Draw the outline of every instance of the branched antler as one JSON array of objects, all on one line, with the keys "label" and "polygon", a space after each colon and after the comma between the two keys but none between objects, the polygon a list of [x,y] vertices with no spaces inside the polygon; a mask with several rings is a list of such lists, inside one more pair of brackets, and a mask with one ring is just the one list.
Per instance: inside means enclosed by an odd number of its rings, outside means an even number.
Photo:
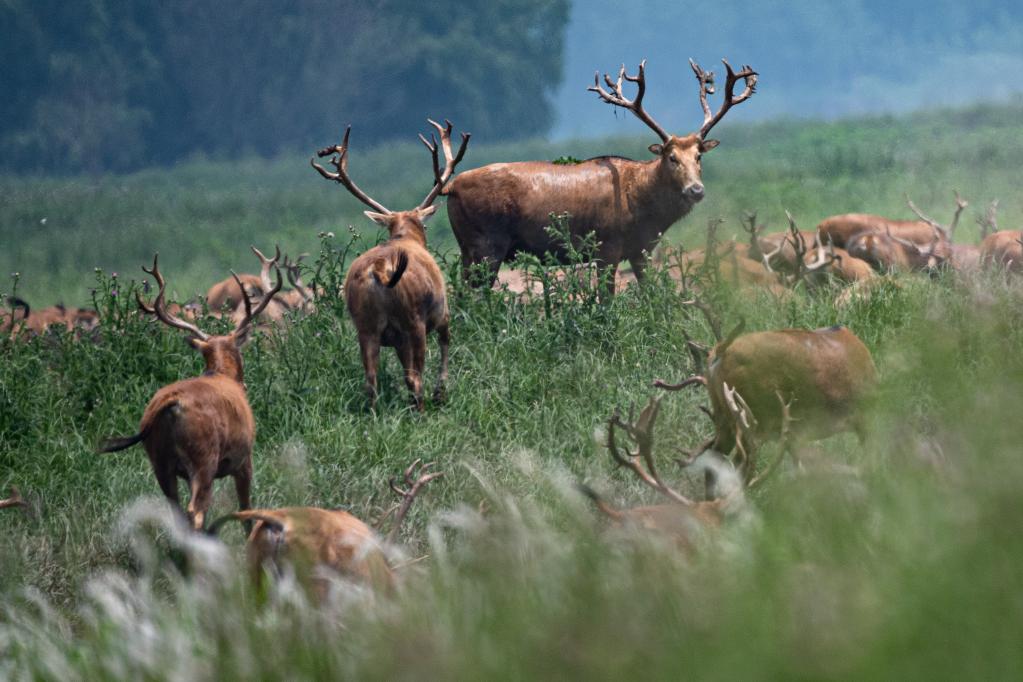
[{"label": "branched antler", "polygon": [[273,286],[269,274],[272,267],[276,266],[280,259],[281,255],[279,245],[275,245],[275,254],[274,258],[268,258],[258,249],[253,245],[249,246],[261,263],[260,280],[263,292],[269,291]]},{"label": "branched antler", "polygon": [[444,127],[431,119],[427,119],[429,124],[435,128],[440,136],[440,146],[445,157],[445,164],[442,170],[439,162],[438,145],[436,137],[432,133],[429,141],[421,133],[418,137],[431,153],[433,162],[435,184],[417,208],[424,209],[434,202],[453,173],[455,168],[464,156],[471,137],[470,133],[461,132],[461,144],[457,154],[453,156],[451,142],[451,133],[454,125],[446,118]]},{"label": "branched antler", "polygon": [[990,234],[998,231],[997,218],[998,199],[994,199],[987,208],[985,215],[976,219],[977,224],[980,226],[981,232],[980,236],[982,240]]},{"label": "branched antler", "polygon": [[[586,89],[596,93],[604,102],[629,110],[649,127],[660,137],[661,141],[665,143],[671,138],[665,131],[642,106],[642,101],[646,90],[645,75],[645,69],[646,59],[639,64],[637,75],[633,77],[626,72],[625,64],[621,66],[617,80],[613,82],[608,74],[604,74],[604,80],[611,93],[604,89],[600,83],[600,71],[595,72],[594,85]],[[637,84],[637,91],[634,99],[630,100],[623,93],[623,80]]]},{"label": "branched antler", "polygon": [[[755,93],[758,75],[749,65],[743,65],[738,73],[734,72],[727,60],[721,59],[726,69],[726,80],[724,94],[724,99],[719,110],[716,114],[712,114],[707,96],[715,93],[713,72],[706,72],[694,61],[690,58],[690,65],[698,81],[700,89],[700,101],[704,114],[704,122],[699,132],[699,138],[705,139],[710,130],[721,120],[731,107],[741,103],[749,98]],[[735,86],[739,79],[744,80],[745,89],[738,97],[734,95]]]},{"label": "branched antler", "polygon": [[[169,313],[166,309],[165,295],[166,283],[158,267],[158,252],[154,257],[152,269],[142,266],[142,270],[154,278],[158,287],[158,294],[151,307],[142,299],[140,291],[136,291],[136,299],[141,311],[154,316],[168,326],[182,330],[203,341],[209,340],[210,336],[195,325]],[[245,294],[244,287],[238,282],[243,294]]]},{"label": "branched antler", "polygon": [[323,178],[337,182],[345,187],[352,195],[375,211],[384,214],[393,213],[357,187],[348,174],[348,145],[351,128],[349,124],[346,130],[341,144],[322,149],[317,152],[317,156],[321,158],[332,156],[329,162],[336,167],[336,172],[329,171],[316,163],[315,159],[311,159],[311,165]]},{"label": "branched antler", "polygon": [[[653,456],[653,430],[659,410],[661,397],[651,397],[646,406],[640,413],[638,420],[633,420],[631,410],[628,423],[622,420],[620,412],[617,408],[608,421],[607,448],[613,460],[620,466],[630,469],[646,484],[677,503],[692,506],[693,501],[665,484],[658,475]],[[620,451],[617,443],[616,428],[624,430],[627,435],[637,446],[636,451]]]},{"label": "branched antler", "polygon": [[401,505],[395,515],[392,527],[387,537],[387,542],[394,543],[397,539],[402,524],[415,498],[423,486],[435,479],[444,475],[444,472],[437,471],[433,472],[428,471],[435,463],[422,464],[421,459],[417,459],[408,466],[404,473],[404,483],[408,489],[399,489],[393,476],[389,481],[389,486],[402,500]]}]

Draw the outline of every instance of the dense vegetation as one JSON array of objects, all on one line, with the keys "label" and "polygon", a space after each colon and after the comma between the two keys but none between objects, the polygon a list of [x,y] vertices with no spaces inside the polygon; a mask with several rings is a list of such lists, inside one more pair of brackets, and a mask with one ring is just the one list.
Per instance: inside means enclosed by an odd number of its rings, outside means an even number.
[{"label": "dense vegetation", "polygon": [[471,4],[442,0],[427,3],[393,0],[366,3],[347,0],[301,0],[293,2],[184,0],[172,3],[99,0],[83,3],[42,0],[0,2],[0,60],[5,64],[0,76],[0,168],[56,173],[118,171],[180,160],[194,155],[233,158],[241,154],[268,156],[323,144],[346,122],[378,140],[403,136],[420,125],[423,114],[451,117],[490,139],[513,139],[546,132],[554,118],[549,96],[560,81],[563,31],[568,15],[568,1],[508,0]]},{"label": "dense vegetation", "polygon": [[[294,160],[258,166],[198,164],[97,181],[6,180],[3,225],[49,217],[60,229],[13,250],[33,297],[76,294],[90,277],[107,323],[94,343],[60,336],[0,344],[0,486],[17,483],[33,502],[29,513],[0,512],[0,675],[43,678],[402,677],[459,678],[596,677],[1003,679],[1017,677],[1022,668],[1020,463],[1017,428],[1023,381],[1023,290],[1000,274],[901,278],[866,301],[836,309],[833,290],[782,298],[714,289],[707,294],[729,326],[744,317],[750,329],[846,324],[870,346],[882,380],[865,445],[843,435],[816,446],[802,471],[787,466],[750,501],[748,513],[686,554],[652,536],[609,534],[571,484],[583,478],[621,505],[656,499],[633,479],[612,469],[599,432],[612,410],[647,400],[652,377],[679,378],[692,371],[682,330],[710,342],[706,325],[664,278],[600,306],[586,289],[524,303],[500,292],[468,292],[451,279],[453,335],[450,401],[411,414],[394,357],[385,355],[380,409],[367,412],[354,332],[336,298],[325,298],[319,312],[254,341],[245,352],[248,390],[258,423],[254,496],[257,504],[342,506],[370,520],[389,504],[385,480],[416,456],[436,461],[448,474],[424,493],[405,532],[409,559],[430,555],[402,570],[407,582],[396,596],[372,598],[346,587],[320,609],[287,583],[263,602],[246,585],[240,529],[225,532],[226,546],[174,531],[161,508],[138,498],[158,493],[141,450],[97,457],[90,451],[100,436],[133,432],[144,404],[159,385],[199,372],[200,360],[177,334],[133,317],[129,276],[158,247],[170,286],[187,296],[231,266],[247,265],[250,240],[318,252],[330,285],[344,270],[347,221],[357,222],[356,206]],[[1023,152],[1016,108],[985,108],[900,119],[877,119],[826,125],[773,124],[722,131],[723,147],[707,160],[708,198],[678,236],[696,243],[707,218],[753,209],[777,227],[783,206],[809,226],[824,214],[863,208],[902,215],[903,192],[944,217],[953,186],[973,200],[972,215],[997,195],[1004,227],[1015,227],[1022,207],[1010,192]],[[424,151],[410,146],[356,155],[350,167],[361,185],[390,205],[412,204],[426,188]],[[659,427],[659,456],[665,476],[684,486],[692,475],[669,464],[677,449],[700,442],[708,427],[697,390],[666,397]],[[639,153],[640,139],[552,147],[472,148],[477,163],[504,155],[583,156],[590,147]],[[430,235],[453,269],[450,238],[439,218]],[[233,491],[219,484],[214,515],[234,507]],[[87,271],[94,263],[121,269],[117,278]],[[61,256],[54,233],[77,239]],[[98,262],[103,246],[123,260]],[[54,272],[47,284],[31,284],[39,272]]]}]

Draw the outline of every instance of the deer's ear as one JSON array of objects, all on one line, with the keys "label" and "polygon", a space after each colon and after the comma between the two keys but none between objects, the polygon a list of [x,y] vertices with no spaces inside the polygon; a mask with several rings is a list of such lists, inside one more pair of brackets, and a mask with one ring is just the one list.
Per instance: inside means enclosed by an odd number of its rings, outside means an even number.
[{"label": "deer's ear", "polygon": [[720,141],[715,139],[710,139],[706,140],[702,140],[700,143],[700,151],[705,152],[709,151],[717,147],[720,143]]},{"label": "deer's ear", "polygon": [[418,210],[418,214],[421,222],[425,224],[435,213],[437,209],[435,205],[432,205],[425,208]]},{"label": "deer's ear", "polygon": [[387,227],[390,221],[390,216],[386,214],[378,213],[371,211],[364,211],[364,215],[376,224]]},{"label": "deer's ear", "polygon": [[189,337],[185,340],[192,348],[200,352],[202,352],[207,348],[208,344],[200,339],[196,337]]},{"label": "deer's ear", "polygon": [[663,151],[663,145],[658,143],[653,143],[648,148],[651,153],[655,155],[661,155]]}]

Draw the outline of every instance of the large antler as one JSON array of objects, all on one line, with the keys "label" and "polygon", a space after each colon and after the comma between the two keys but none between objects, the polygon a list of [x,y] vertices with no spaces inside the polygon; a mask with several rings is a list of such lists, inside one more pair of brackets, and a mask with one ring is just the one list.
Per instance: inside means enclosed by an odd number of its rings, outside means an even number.
[{"label": "large antler", "polygon": [[[714,72],[706,72],[694,61],[690,58],[690,65],[698,81],[700,89],[700,101],[704,114],[704,122],[699,132],[699,138],[704,139],[711,129],[721,120],[731,107],[741,103],[753,95],[757,84],[758,74],[748,65],[744,65],[738,73],[734,72],[727,60],[721,59],[726,69],[726,80],[724,98],[720,108],[716,114],[712,114],[707,96],[715,93]],[[739,79],[744,79],[745,89],[738,97],[734,96],[734,88]]]},{"label": "large antler", "polygon": [[[274,269],[276,273],[276,283],[262,294],[259,304],[253,309],[251,298],[236,273],[231,271],[232,276],[240,288],[245,315],[236,325],[234,333],[238,336],[242,336],[254,320],[266,309],[283,285],[283,279],[279,268],[274,264]],[[267,277],[267,285],[270,279]]]},{"label": "large antler", "polygon": [[351,128],[350,124],[346,130],[341,144],[322,149],[317,152],[317,156],[321,158],[333,155],[329,162],[337,168],[336,172],[331,172],[316,163],[315,159],[311,159],[311,166],[325,178],[342,184],[353,196],[379,213],[388,214],[392,212],[358,188],[348,175],[348,145]]},{"label": "large antler", "polygon": [[[600,71],[595,72],[594,85],[586,89],[595,92],[604,102],[630,110],[649,127],[666,143],[670,137],[642,106],[642,102],[645,92],[645,69],[646,59],[639,64],[637,76],[627,75],[625,64],[621,66],[617,80],[613,82],[608,74],[604,74],[604,81],[613,92],[606,91],[600,84]],[[637,91],[634,99],[630,100],[623,95],[623,80],[637,84]]]},{"label": "large antler", "polygon": [[402,489],[397,486],[395,477],[389,478],[389,487],[403,500],[394,518],[393,525],[387,537],[388,543],[394,543],[397,539],[400,528],[416,496],[423,486],[431,481],[444,475],[444,472],[437,471],[429,472],[434,463],[422,464],[421,459],[417,459],[408,466],[403,475],[407,489]]},{"label": "large antler", "polygon": [[[203,341],[207,341],[210,337],[195,325],[171,314],[166,310],[165,295],[166,283],[158,268],[158,252],[154,256],[153,267],[150,269],[142,265],[142,270],[153,277],[156,281],[158,288],[158,295],[151,306],[145,303],[140,292],[136,290],[136,299],[141,310],[156,317],[162,322],[170,327],[182,330]],[[244,287],[238,282],[244,296],[245,294]]]},{"label": "large antler", "polygon": [[258,249],[254,246],[249,246],[260,261],[261,265],[260,276],[260,281],[264,292],[268,291],[272,288],[272,284],[269,273],[271,268],[279,262],[281,255],[279,245],[275,245],[275,255],[273,259],[268,258]]},{"label": "large antler", "polygon": [[11,495],[8,499],[0,500],[0,509],[16,507],[27,507],[28,504],[21,495],[17,487],[12,485],[10,488]]},{"label": "large antler", "polygon": [[908,206],[915,215],[951,241],[963,210],[969,205],[967,201],[963,200],[957,190],[954,190],[955,200],[956,206],[953,218],[950,224],[947,228],[921,212],[907,194],[906,198]]},{"label": "large antler", "polygon": [[462,140],[457,155],[453,155],[451,141],[452,123],[446,119],[443,127],[431,119],[427,119],[429,124],[435,128],[440,136],[440,145],[445,157],[445,165],[442,171],[439,162],[437,138],[431,133],[429,142],[424,135],[419,134],[419,138],[431,153],[433,162],[435,183],[433,187],[417,208],[424,209],[433,203],[453,173],[455,168],[464,156],[471,134],[462,132],[461,136]]},{"label": "large antler", "polygon": [[[630,469],[646,484],[677,503],[691,506],[695,502],[663,483],[657,472],[652,452],[653,448],[653,430],[659,409],[661,396],[651,397],[646,406],[640,413],[638,420],[634,421],[630,412],[629,423],[622,421],[620,412],[617,408],[608,421],[607,447],[611,456],[618,465]],[[624,453],[620,452],[616,440],[616,427],[622,429],[637,444],[637,450],[632,452],[626,449]]]}]

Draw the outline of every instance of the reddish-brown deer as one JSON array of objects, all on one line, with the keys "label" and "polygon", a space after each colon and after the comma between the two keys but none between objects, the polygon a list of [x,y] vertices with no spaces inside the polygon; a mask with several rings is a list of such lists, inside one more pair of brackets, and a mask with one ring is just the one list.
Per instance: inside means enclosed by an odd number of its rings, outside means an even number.
[{"label": "reddish-brown deer", "polygon": [[[642,106],[646,88],[644,60],[634,77],[621,68],[616,82],[605,74],[606,91],[596,76],[593,90],[604,102],[630,110],[661,139],[649,149],[657,158],[647,163],[613,156],[598,157],[576,164],[562,165],[546,162],[497,163],[461,173],[447,190],[449,219],[461,250],[465,276],[477,265],[489,270],[483,284],[492,285],[502,263],[521,251],[542,257],[549,252],[564,262],[567,255],[562,241],[546,229],[551,223],[550,215],[568,213],[571,239],[580,239],[593,232],[599,245],[594,256],[602,275],[612,281],[620,261],[628,259],[638,280],[642,280],[648,257],[662,234],[703,198],[705,190],[701,174],[701,157],[720,143],[706,136],[732,107],[754,95],[758,73],[746,65],[737,74],[725,61],[726,77],[724,100],[719,110],[713,114],[706,98],[714,91],[714,75],[690,62],[699,83],[699,96],[705,119],[699,131],[683,136],[669,135]],[[623,92],[623,80],[637,84],[635,99],[627,99]],[[746,87],[740,95],[734,95],[735,84],[742,79]]]},{"label": "reddish-brown deer", "polygon": [[[264,571],[269,568],[279,575],[286,562],[323,597],[330,583],[328,577],[322,575],[322,569],[327,569],[338,575],[388,589],[393,585],[393,571],[382,550],[382,541],[370,526],[346,511],[306,507],[293,508],[244,510],[222,517],[211,524],[209,532],[214,535],[222,525],[232,520],[254,523],[247,542],[249,563],[256,581],[261,581]],[[415,498],[424,485],[441,476],[443,472],[429,471],[432,465],[416,460],[404,472],[405,489],[399,488],[394,478],[389,481],[390,488],[403,499],[397,510],[386,543],[392,544],[396,542],[402,524]]]},{"label": "reddish-brown deer", "polygon": [[250,295],[254,294],[263,295],[269,290],[265,283],[269,281],[271,268],[276,267],[281,255],[279,247],[275,247],[276,252],[274,258],[269,258],[254,246],[249,246],[261,263],[261,271],[259,275],[249,274],[234,275],[211,286],[206,293],[206,300],[209,310],[214,313],[233,312],[241,306],[243,289]]},{"label": "reddish-brown deer", "polygon": [[213,481],[230,475],[234,480],[240,509],[249,509],[252,468],[251,454],[255,433],[255,422],[246,396],[241,349],[249,337],[253,322],[269,304],[283,283],[279,269],[276,284],[254,309],[242,282],[238,282],[246,314],[231,333],[224,336],[210,336],[196,326],[169,313],[165,301],[166,283],[158,268],[158,257],[154,256],[153,269],[142,268],[156,280],[158,293],[151,307],[137,294],[139,307],[168,326],[187,332],[190,345],[202,354],[206,366],[202,376],[179,381],[158,390],[145,409],[138,432],[132,436],[110,439],[101,444],[99,452],[119,451],[142,442],[161,490],[172,503],[180,507],[177,478],[188,481],[190,492],[187,514],[194,528],[201,529],[212,498]]},{"label": "reddish-brown deer", "polygon": [[[741,334],[742,324],[709,352],[706,376],[695,376],[674,386],[657,379],[654,386],[677,391],[688,385],[703,384],[708,390],[715,435],[690,455],[691,461],[707,450],[723,454],[736,452],[735,465],[746,481],[754,475],[758,446],[781,432],[785,414],[779,407],[779,396],[793,404],[793,440],[819,440],[850,429],[862,439],[866,436],[864,405],[876,386],[876,370],[869,351],[860,339],[845,327],[837,326],[813,330],[789,329]],[[708,479],[708,495],[713,487],[713,481]]]},{"label": "reddish-brown deer", "polygon": [[[416,409],[423,411],[422,379],[425,363],[427,334],[436,330],[441,353],[441,363],[434,395],[437,400],[443,399],[448,372],[449,316],[443,275],[427,248],[425,223],[435,212],[434,202],[464,156],[471,135],[464,133],[457,155],[453,154],[451,143],[452,124],[448,120],[444,126],[429,120],[440,136],[440,143],[431,134],[431,141],[420,135],[421,140],[432,153],[435,184],[421,203],[415,208],[405,211],[391,211],[367,195],[354,184],[347,172],[349,127],[341,144],[318,151],[320,158],[333,155],[331,162],[337,170],[331,173],[313,161],[312,165],[323,177],[340,183],[355,197],[374,210],[364,212],[367,217],[388,230],[389,239],[359,256],[352,264],[346,276],[344,287],[346,303],[357,331],[365,373],[367,394],[372,408],[377,400],[377,370],[381,346],[393,346],[404,369],[406,384],[412,395]],[[443,150],[446,165],[440,166],[438,148]]]}]

